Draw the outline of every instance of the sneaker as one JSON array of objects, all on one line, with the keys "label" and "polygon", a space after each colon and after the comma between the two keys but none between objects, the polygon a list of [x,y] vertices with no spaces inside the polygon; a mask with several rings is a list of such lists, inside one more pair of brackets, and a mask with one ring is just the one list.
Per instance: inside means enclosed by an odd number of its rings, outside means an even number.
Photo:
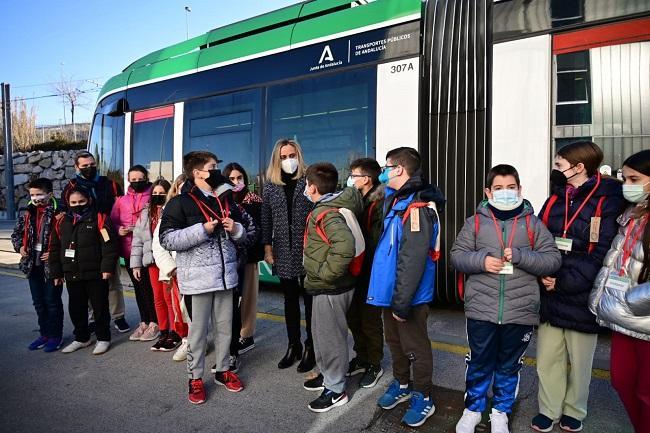
[{"label": "sneaker", "polygon": [[80,342],[75,340],[67,346],[62,350],[62,353],[71,353],[83,348],[90,346],[92,342],[93,341],[89,340],[85,342]]},{"label": "sneaker", "polygon": [[136,329],[131,335],[129,338],[130,341],[140,341],[142,336],[147,329],[147,325],[143,322],[141,322]]},{"label": "sneaker", "polygon": [[568,432],[577,432],[582,431],[583,425],[581,421],[567,415],[562,415],[559,424],[561,429]]},{"label": "sneaker", "polygon": [[93,355],[101,355],[107,352],[110,347],[110,341],[97,341],[97,342],[93,351]]},{"label": "sneaker", "polygon": [[541,432],[548,432],[552,431],[556,422],[552,419],[540,413],[533,418],[531,422],[531,429]]},{"label": "sneaker", "polygon": [[174,354],[172,358],[174,361],[179,362],[185,361],[187,358],[188,346],[188,342],[187,338],[182,338],[181,344],[180,345]]},{"label": "sneaker", "polygon": [[508,417],[506,413],[497,410],[493,408],[490,415],[491,433],[509,433],[508,421]]},{"label": "sneaker", "polygon": [[304,389],[308,390],[309,391],[323,391],[324,387],[323,382],[324,378],[322,374],[319,374],[319,375],[311,379],[305,381],[303,385]]},{"label": "sneaker", "polygon": [[381,366],[369,365],[362,377],[360,381],[360,386],[363,388],[371,388],[375,386],[383,374],[383,370]]},{"label": "sneaker", "polygon": [[215,378],[214,380],[216,384],[224,386],[228,391],[235,392],[239,392],[244,389],[243,385],[240,380],[236,373],[229,371],[219,372],[215,373]]},{"label": "sneaker", "polygon": [[140,338],[140,341],[152,341],[159,337],[160,333],[157,323],[151,322],[146,329]]},{"label": "sneaker", "polygon": [[380,397],[378,401],[378,405],[382,408],[387,410],[395,407],[400,403],[408,401],[411,396],[411,388],[410,384],[405,388],[401,388],[398,380],[394,379],[390,384],[388,388],[384,394]]},{"label": "sneaker", "polygon": [[95,334],[96,330],[96,323],[93,321],[89,321],[88,326],[88,331],[90,335],[91,335]]},{"label": "sneaker", "polygon": [[48,353],[58,351],[61,347],[63,343],[63,342],[62,338],[48,338],[47,344],[45,345],[44,352]]},{"label": "sneaker", "polygon": [[330,410],[335,407],[341,406],[347,403],[350,400],[345,392],[339,393],[326,389],[324,389],[320,396],[316,399],[308,404],[308,408],[312,411],[317,413],[321,413],[326,412]]},{"label": "sneaker", "polygon": [[460,419],[456,425],[455,432],[458,433],[474,433],[476,428],[480,423],[482,419],[482,413],[478,412],[472,411],[466,408],[463,413]]},{"label": "sneaker", "polygon": [[359,359],[355,357],[349,363],[349,367],[346,376],[349,377],[359,374],[363,373],[367,370],[367,365],[359,360]]},{"label": "sneaker", "polygon": [[211,368],[210,370],[212,374],[216,374],[217,370],[216,364],[214,364]]},{"label": "sneaker", "polygon": [[32,342],[28,347],[28,349],[33,351],[36,350],[43,348],[47,344],[48,338],[44,336],[40,336]]},{"label": "sneaker", "polygon": [[116,319],[114,322],[115,329],[116,329],[121,333],[125,333],[129,331],[131,329],[129,325],[126,321],[124,317],[123,317]]},{"label": "sneaker", "polygon": [[240,366],[240,362],[239,357],[238,355],[231,355],[229,358],[229,371],[234,372],[232,373],[237,373]]},{"label": "sneaker", "polygon": [[410,404],[409,408],[406,412],[401,421],[411,427],[418,427],[424,424],[428,418],[434,414],[435,410],[435,406],[431,397],[425,398],[423,394],[419,392],[412,392],[410,400]]},{"label": "sneaker", "polygon": [[204,387],[203,380],[201,379],[190,379],[188,383],[189,391],[188,400],[193,404],[200,404],[204,403],[206,399],[206,395]]},{"label": "sneaker", "polygon": [[163,342],[160,348],[160,351],[165,352],[169,352],[173,351],[177,349],[181,343],[180,339],[179,341],[174,340],[171,336],[167,336]]},{"label": "sneaker", "polygon": [[157,341],[150,349],[152,351],[161,351],[163,346],[167,341],[169,337],[168,333],[165,331],[161,331],[159,337]]},{"label": "sneaker", "polygon": [[238,351],[240,355],[247,352],[251,350],[255,347],[254,339],[251,335],[251,337],[240,337],[239,341],[238,342]]}]

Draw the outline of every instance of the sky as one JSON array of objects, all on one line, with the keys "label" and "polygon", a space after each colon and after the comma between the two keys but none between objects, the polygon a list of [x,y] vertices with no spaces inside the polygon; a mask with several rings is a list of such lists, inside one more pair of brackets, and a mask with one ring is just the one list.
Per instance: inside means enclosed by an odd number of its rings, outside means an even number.
[{"label": "sky", "polygon": [[[74,82],[80,81],[82,90],[87,90],[75,114],[75,122],[90,122],[99,89],[108,78],[117,74],[137,58],[161,48],[186,39],[186,13],[190,37],[205,33],[209,30],[299,2],[295,0],[75,0],[54,1],[49,0],[1,0],[0,15],[3,19],[0,25],[0,81],[11,84],[11,97],[25,97],[27,105],[35,107],[38,125],[55,125],[64,122],[64,105],[61,97],[40,97],[57,93],[53,85],[63,77]],[[66,121],[70,122],[69,106],[66,106]],[[184,6],[190,6],[191,12],[187,14]]]}]

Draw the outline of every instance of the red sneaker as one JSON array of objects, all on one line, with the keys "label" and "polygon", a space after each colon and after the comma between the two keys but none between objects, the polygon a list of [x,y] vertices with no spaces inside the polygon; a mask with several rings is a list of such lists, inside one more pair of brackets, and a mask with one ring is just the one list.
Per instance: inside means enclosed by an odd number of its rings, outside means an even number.
[{"label": "red sneaker", "polygon": [[215,372],[215,383],[219,385],[225,386],[228,391],[234,392],[238,392],[244,389],[243,385],[239,378],[237,374],[231,371],[227,371],[223,372]]},{"label": "red sneaker", "polygon": [[203,380],[201,379],[190,379],[188,384],[189,388],[189,393],[188,400],[193,404],[199,404],[204,403],[206,399],[206,395],[204,387]]}]

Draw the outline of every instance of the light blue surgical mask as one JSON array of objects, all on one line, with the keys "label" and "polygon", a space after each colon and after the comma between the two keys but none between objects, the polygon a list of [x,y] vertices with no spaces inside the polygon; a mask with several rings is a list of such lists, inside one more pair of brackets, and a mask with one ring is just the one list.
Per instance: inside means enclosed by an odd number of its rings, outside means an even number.
[{"label": "light blue surgical mask", "polygon": [[306,184],[304,191],[303,189],[303,194],[307,199],[308,201],[313,203],[313,201],[309,194],[307,192],[308,186],[310,185]]},{"label": "light blue surgical mask", "polygon": [[501,189],[492,192],[492,198],[488,200],[490,204],[497,209],[504,211],[515,209],[521,205],[524,199],[519,195],[519,190],[505,189]]},{"label": "light blue surgical mask", "polygon": [[355,186],[355,182],[353,177],[352,179],[351,175],[350,177],[348,177],[346,184],[347,187],[353,187]]},{"label": "light blue surgical mask", "polygon": [[379,182],[383,184],[388,184],[390,178],[389,174],[392,169],[396,167],[397,166],[387,166],[383,167],[381,172],[378,178]]},{"label": "light blue surgical mask", "polygon": [[623,184],[622,187],[623,195],[626,200],[633,203],[640,203],[644,201],[648,197],[649,193],[643,190],[648,183],[642,185],[632,184]]}]

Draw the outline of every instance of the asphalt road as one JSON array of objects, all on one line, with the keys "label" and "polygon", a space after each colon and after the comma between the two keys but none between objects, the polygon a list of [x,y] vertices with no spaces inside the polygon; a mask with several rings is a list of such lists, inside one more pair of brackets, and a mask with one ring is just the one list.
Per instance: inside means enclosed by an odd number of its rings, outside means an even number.
[{"label": "asphalt road", "polygon": [[[390,380],[390,359],[384,361],[385,376],[373,390],[358,389],[354,379],[348,387],[352,398],[348,404],[324,414],[312,414],[305,405],[318,395],[302,389],[303,376],[292,369],[279,371],[276,366],[286,347],[286,336],[281,314],[282,296],[276,291],[263,291],[260,300],[256,348],[244,355],[241,373],[246,389],[236,395],[216,386],[206,372],[208,399],[204,405],[194,406],[187,401],[185,365],[171,361],[171,355],[151,352],[147,343],[128,342],[128,334],[113,333],[113,347],[104,356],[92,356],[90,348],[72,354],[31,352],[25,348],[37,335],[37,326],[26,279],[10,276],[18,271],[0,270],[0,377],[0,432],[32,433],[45,432],[285,432],[399,432],[414,431],[398,424],[406,405],[387,413],[377,408],[376,401]],[[462,392],[464,384],[464,363],[458,345],[434,342],[434,382],[436,386],[436,414],[418,431],[425,432],[453,432],[453,425],[462,411]],[[584,431],[604,433],[632,432],[621,404],[607,379],[593,378],[589,414]],[[528,423],[537,410],[536,377],[533,367],[525,366],[522,372],[519,403],[511,423],[512,432],[529,432]],[[462,312],[446,312],[439,314],[433,311],[430,327],[443,320],[449,328],[463,327]],[[137,320],[137,309],[133,297],[127,297],[127,317],[132,326]],[[72,329],[66,313],[64,336],[70,342]]]}]

